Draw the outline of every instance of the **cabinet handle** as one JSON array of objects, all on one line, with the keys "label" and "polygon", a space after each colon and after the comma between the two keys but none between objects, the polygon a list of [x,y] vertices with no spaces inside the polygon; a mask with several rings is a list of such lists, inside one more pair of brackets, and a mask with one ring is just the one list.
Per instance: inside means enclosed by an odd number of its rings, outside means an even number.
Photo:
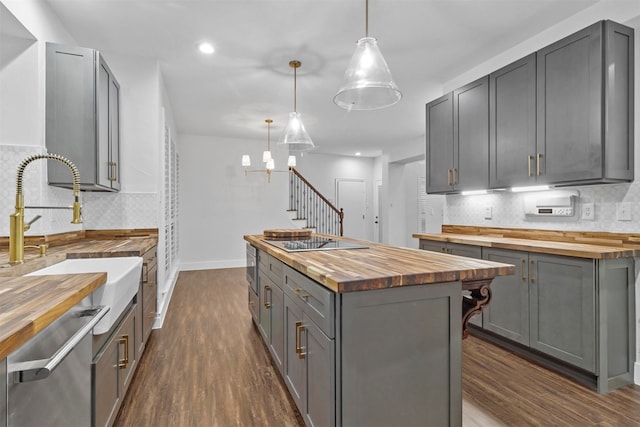
[{"label": "cabinet handle", "polygon": [[302,324],[302,322],[296,322],[296,351],[300,359],[305,359],[306,353],[307,352],[303,352],[304,347],[302,345],[302,340],[301,336],[303,332],[304,332],[306,328]]},{"label": "cabinet handle", "polygon": [[521,280],[524,282],[526,282],[526,277],[525,273],[526,261],[527,260],[523,259],[521,261]]},{"label": "cabinet handle", "polygon": [[527,157],[528,169],[528,176],[531,177],[532,175],[531,167],[531,163],[533,159],[533,157],[532,155],[528,155]]},{"label": "cabinet handle", "polygon": [[531,259],[530,264],[530,270],[529,274],[530,278],[530,283],[532,283],[532,285],[535,281],[534,272],[535,261]]},{"label": "cabinet handle", "polygon": [[542,153],[537,153],[536,160],[536,168],[537,176],[540,176],[541,174],[541,166],[540,168],[541,163],[541,159],[543,155]]},{"label": "cabinet handle", "polygon": [[450,186],[452,185],[452,169],[448,169],[447,176],[447,185]]},{"label": "cabinet handle", "polygon": [[142,269],[142,274],[143,278],[142,280],[144,284],[148,283],[148,264],[147,262],[143,262]]},{"label": "cabinet handle", "polygon": [[123,335],[119,340],[119,344],[124,344],[124,357],[123,359],[119,361],[118,367],[121,369],[126,369],[128,365],[129,361],[129,336],[127,335]]},{"label": "cabinet handle", "polygon": [[452,171],[452,184],[455,185],[457,184],[457,168],[453,168]]},{"label": "cabinet handle", "polygon": [[116,174],[116,163],[114,162],[108,162],[109,168],[109,175],[108,180],[113,182],[116,181],[117,181]]},{"label": "cabinet handle", "polygon": [[265,285],[264,290],[265,290],[264,301],[264,307],[268,309],[271,307],[271,297],[269,299],[269,302],[267,302],[266,293],[269,292],[270,296],[271,296],[271,288],[269,285]]},{"label": "cabinet handle", "polygon": [[295,346],[296,354],[298,354],[301,352],[300,343],[300,336],[299,329],[302,325],[302,322],[300,321],[296,321],[295,324],[296,331]]},{"label": "cabinet handle", "polygon": [[302,293],[303,289],[299,288],[295,288],[294,290],[296,293],[302,300],[307,301],[309,296],[310,295]]}]

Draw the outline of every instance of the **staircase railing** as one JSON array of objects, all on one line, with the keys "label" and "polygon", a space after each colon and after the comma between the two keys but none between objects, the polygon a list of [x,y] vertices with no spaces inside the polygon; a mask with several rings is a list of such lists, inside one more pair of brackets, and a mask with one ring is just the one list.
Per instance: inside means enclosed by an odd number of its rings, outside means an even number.
[{"label": "staircase railing", "polygon": [[290,186],[289,190],[290,196],[289,210],[293,211],[297,211],[297,219],[306,219],[308,228],[314,228],[317,233],[343,236],[343,223],[344,213],[342,208],[338,209],[325,197],[320,193],[294,168],[290,166]]}]

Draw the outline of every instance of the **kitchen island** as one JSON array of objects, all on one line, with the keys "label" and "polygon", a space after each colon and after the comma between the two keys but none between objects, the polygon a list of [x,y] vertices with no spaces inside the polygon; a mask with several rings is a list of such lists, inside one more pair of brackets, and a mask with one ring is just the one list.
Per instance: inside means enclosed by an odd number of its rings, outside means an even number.
[{"label": "kitchen island", "polygon": [[[490,296],[489,285],[493,277],[515,273],[511,265],[347,239],[366,248],[289,252],[270,244],[261,234],[243,237],[257,252],[256,269],[248,268],[249,306],[255,323],[277,368],[307,425],[353,426],[402,425],[460,425],[462,413],[461,380],[461,341],[463,333],[463,310],[478,308],[476,300],[487,302]],[[471,290],[475,295],[462,296],[465,289]]]}]

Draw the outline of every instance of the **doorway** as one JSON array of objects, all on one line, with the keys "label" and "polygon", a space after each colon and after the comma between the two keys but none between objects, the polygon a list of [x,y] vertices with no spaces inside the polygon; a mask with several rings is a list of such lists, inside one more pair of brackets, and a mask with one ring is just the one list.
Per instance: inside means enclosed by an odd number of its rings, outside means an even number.
[{"label": "doorway", "polygon": [[353,179],[336,179],[336,199],[338,208],[344,209],[344,218],[343,222],[344,236],[359,239],[366,239],[366,185],[365,180]]}]

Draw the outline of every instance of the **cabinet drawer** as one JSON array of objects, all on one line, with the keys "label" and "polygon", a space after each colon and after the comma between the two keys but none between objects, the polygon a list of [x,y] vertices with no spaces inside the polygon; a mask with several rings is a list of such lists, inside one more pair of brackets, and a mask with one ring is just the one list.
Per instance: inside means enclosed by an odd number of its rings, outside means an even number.
[{"label": "cabinet drawer", "polygon": [[334,314],[335,306],[335,294],[329,290],[298,272],[287,266],[285,269],[285,291],[292,299],[300,304],[303,308],[304,313],[308,315],[328,337],[334,338],[335,334]]},{"label": "cabinet drawer", "polygon": [[279,285],[282,283],[284,275],[284,263],[274,257],[263,251],[261,251],[259,255],[259,269],[265,273],[274,282]]}]

